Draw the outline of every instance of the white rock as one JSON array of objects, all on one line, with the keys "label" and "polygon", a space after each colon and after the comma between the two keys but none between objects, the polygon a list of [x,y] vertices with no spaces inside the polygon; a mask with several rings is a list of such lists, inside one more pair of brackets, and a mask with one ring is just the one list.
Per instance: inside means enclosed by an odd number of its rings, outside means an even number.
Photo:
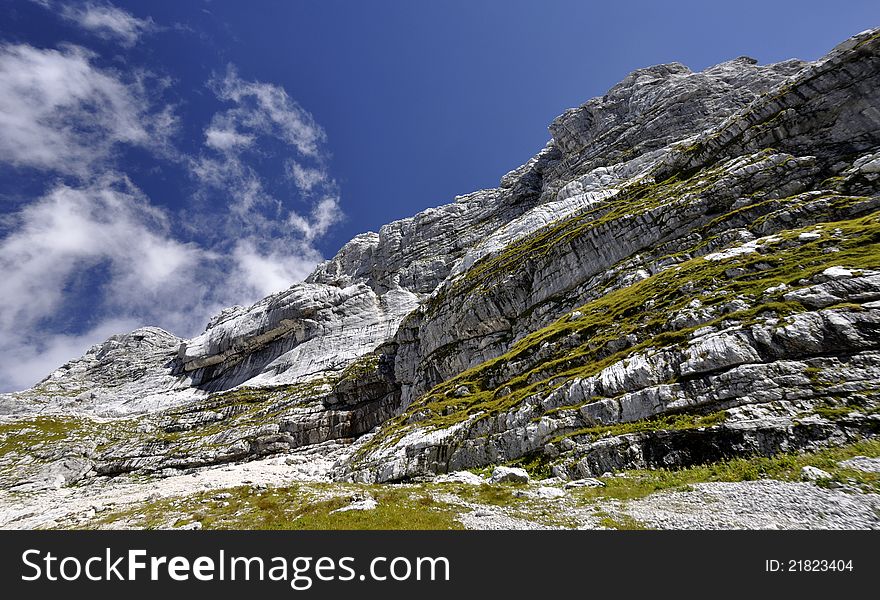
[{"label": "white rock", "polygon": [[561,497],[565,496],[565,492],[561,489],[556,487],[542,486],[534,490],[534,496],[538,498],[547,499],[552,499]]},{"label": "white rock", "polygon": [[824,270],[822,273],[825,277],[832,280],[850,278],[853,276],[853,272],[851,270],[838,266],[834,266]]},{"label": "white rock", "polygon": [[469,485],[480,485],[486,483],[485,479],[478,475],[469,471],[457,471],[452,473],[440,475],[433,480],[436,482],[441,482],[461,483]]},{"label": "white rock", "polygon": [[499,483],[503,482],[518,483],[528,483],[530,478],[527,472],[521,468],[516,468],[501,466],[497,466],[493,471],[490,479],[490,483]]},{"label": "white rock", "polygon": [[780,284],[766,289],[764,293],[766,295],[772,295],[781,292],[785,291],[789,287],[784,283],[780,283]]},{"label": "white rock", "polygon": [[462,385],[455,388],[453,392],[453,396],[457,398],[462,398],[471,395],[471,393],[468,387],[464,385]]},{"label": "white rock", "polygon": [[366,498],[359,500],[353,502],[347,506],[331,511],[331,514],[356,510],[361,511],[372,510],[378,507],[378,503],[373,497],[366,497]]},{"label": "white rock", "polygon": [[863,173],[872,173],[870,174],[880,173],[880,158],[876,158],[862,165],[859,170]]},{"label": "white rock", "polygon": [[56,489],[80,481],[88,475],[92,468],[92,461],[81,457],[68,457],[49,463],[43,467],[32,477],[19,483],[14,489],[30,490],[30,491],[50,489]]},{"label": "white rock", "polygon": [[598,479],[594,478],[584,478],[565,483],[564,486],[565,489],[571,489],[585,487],[605,487],[606,484],[602,481]]},{"label": "white rock", "polygon": [[747,242],[739,246],[729,248],[716,252],[705,255],[705,260],[716,261],[726,260],[740,256],[754,253],[763,248],[765,244],[775,243],[781,241],[781,238],[774,236],[770,236]]},{"label": "white rock", "polygon": [[831,474],[821,469],[811,466],[804,466],[801,470],[801,479],[805,481],[817,481],[834,478]]}]

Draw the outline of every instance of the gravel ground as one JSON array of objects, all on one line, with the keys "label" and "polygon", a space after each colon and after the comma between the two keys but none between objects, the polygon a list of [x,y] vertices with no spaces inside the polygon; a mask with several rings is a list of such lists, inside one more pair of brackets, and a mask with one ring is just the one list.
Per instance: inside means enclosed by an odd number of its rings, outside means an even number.
[{"label": "gravel ground", "polygon": [[843,467],[866,472],[880,472],[880,458],[871,458],[863,456],[857,456],[838,464]]},{"label": "gravel ground", "polygon": [[470,512],[462,513],[457,519],[468,529],[483,530],[537,530],[558,529],[558,528],[538,523],[534,521],[513,517],[506,514],[502,511],[488,507],[483,507]]},{"label": "gravel ground", "polygon": [[733,483],[704,483],[694,485],[692,491],[659,493],[627,504],[623,511],[650,527],[664,529],[880,529],[880,494],[852,493],[834,489],[826,489],[811,483],[794,483],[769,480]]}]

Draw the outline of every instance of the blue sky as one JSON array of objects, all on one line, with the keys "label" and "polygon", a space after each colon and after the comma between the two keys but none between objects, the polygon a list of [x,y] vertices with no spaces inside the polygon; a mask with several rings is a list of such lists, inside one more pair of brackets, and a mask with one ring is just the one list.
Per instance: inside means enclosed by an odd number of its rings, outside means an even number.
[{"label": "blue sky", "polygon": [[601,94],[635,68],[677,60],[696,70],[745,54],[765,63],[791,58],[816,59],[851,34],[880,24],[880,7],[874,2],[708,2],[442,1],[300,1],[76,2],[69,0],[0,0],[0,303],[0,391],[27,387],[107,336],[152,323],[186,337],[201,331],[208,317],[226,304],[248,304],[301,278],[354,235],[473,190],[495,186],[502,175],[526,160],[546,144],[548,123],[562,111]]}]

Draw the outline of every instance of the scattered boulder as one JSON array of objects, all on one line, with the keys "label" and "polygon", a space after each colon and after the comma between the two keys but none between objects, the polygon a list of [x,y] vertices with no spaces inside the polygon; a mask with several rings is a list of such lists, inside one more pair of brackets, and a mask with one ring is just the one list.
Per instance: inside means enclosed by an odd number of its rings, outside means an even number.
[{"label": "scattered boulder", "polygon": [[480,485],[486,483],[484,478],[470,471],[457,471],[452,473],[441,475],[435,478],[434,481],[441,483],[445,482],[456,483],[460,483],[468,485]]},{"label": "scattered boulder", "polygon": [[366,496],[353,499],[353,501],[347,506],[331,511],[331,514],[356,510],[363,511],[372,510],[378,507],[378,502],[371,496]]},{"label": "scattered boulder", "polygon": [[586,487],[605,487],[606,484],[602,481],[598,479],[594,478],[584,478],[578,480],[570,481],[564,484],[564,489],[570,489]]},{"label": "scattered boulder", "polygon": [[830,280],[847,279],[852,277],[854,273],[850,270],[837,265],[826,269],[822,273],[822,275],[825,280]]},{"label": "scattered boulder", "polygon": [[461,386],[456,387],[453,392],[453,396],[457,398],[462,398],[471,395],[471,393],[468,387],[464,385],[459,385]]},{"label": "scattered boulder", "polygon": [[817,481],[831,479],[834,477],[828,472],[813,466],[804,466],[801,470],[801,479],[805,481]]},{"label": "scattered boulder", "polygon": [[490,483],[527,483],[531,480],[528,474],[523,468],[517,468],[501,466],[497,466],[493,471],[490,479]]},{"label": "scattered boulder", "polygon": [[542,486],[536,489],[533,494],[535,498],[548,499],[554,499],[559,498],[565,496],[565,492],[561,489],[556,487]]}]

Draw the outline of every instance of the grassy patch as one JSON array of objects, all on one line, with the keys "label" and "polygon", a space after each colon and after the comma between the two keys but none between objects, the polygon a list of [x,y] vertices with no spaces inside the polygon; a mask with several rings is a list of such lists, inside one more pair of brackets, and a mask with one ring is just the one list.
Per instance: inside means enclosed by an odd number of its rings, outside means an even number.
[{"label": "grassy patch", "polygon": [[690,414],[685,413],[670,415],[628,423],[622,423],[598,426],[577,430],[558,437],[553,440],[555,442],[565,438],[578,437],[587,437],[591,441],[595,441],[601,438],[648,431],[671,430],[682,430],[716,426],[726,421],[727,414],[724,410],[706,415]]},{"label": "grassy patch", "polygon": [[350,381],[356,382],[366,378],[375,374],[379,366],[380,358],[378,354],[367,354],[355,360],[346,367],[343,371],[340,378],[339,383]]},{"label": "grassy patch", "polygon": [[646,530],[650,528],[640,521],[627,514],[619,514],[612,516],[606,512],[602,511],[598,511],[596,515],[599,519],[599,525],[607,529],[624,530]]},{"label": "grassy patch", "polygon": [[480,504],[504,507],[514,507],[522,505],[527,500],[522,496],[516,492],[527,489],[527,485],[506,483],[500,484],[493,484],[471,485],[452,482],[436,484],[436,490],[452,493],[466,501]]},{"label": "grassy patch", "polygon": [[0,456],[11,452],[24,453],[38,446],[45,444],[54,444],[66,440],[72,433],[81,429],[83,420],[79,419],[60,417],[38,417],[31,419],[26,419],[0,424]]},{"label": "grassy patch", "polygon": [[[148,503],[107,515],[93,524],[100,527],[125,525],[139,528],[178,527],[197,521],[206,529],[358,530],[365,529],[381,530],[460,529],[462,525],[454,519],[458,513],[450,506],[436,501],[424,490],[400,486],[347,486],[340,484],[331,493],[330,488],[294,486],[255,490],[247,486],[201,493],[179,498],[171,498]],[[369,493],[379,503],[375,509],[333,512],[350,504],[353,499]]]},{"label": "grassy patch", "polygon": [[732,482],[771,479],[786,481],[799,481],[802,466],[813,466],[831,473],[837,481],[853,480],[876,491],[880,491],[880,475],[873,473],[863,473],[840,467],[837,463],[859,455],[873,457],[880,456],[880,440],[864,440],[850,445],[826,449],[811,453],[795,454],[781,454],[771,457],[741,458],[677,470],[637,470],[625,472],[626,477],[607,477],[603,480],[607,486],[599,488],[577,488],[570,493],[584,503],[591,503],[601,499],[631,500],[641,498],[657,492],[671,490],[686,490],[693,484],[707,482]]},{"label": "grassy patch", "polygon": [[551,461],[541,452],[534,452],[509,462],[507,466],[522,468],[527,471],[531,478],[539,480],[548,478],[552,476]]},{"label": "grassy patch", "polygon": [[57,416],[41,416],[0,423],[0,456],[13,453],[24,455],[28,454],[32,455],[42,449],[79,443],[96,442],[98,451],[116,441],[127,439],[134,434],[137,419],[124,419],[101,421],[85,418],[56,415]]}]

